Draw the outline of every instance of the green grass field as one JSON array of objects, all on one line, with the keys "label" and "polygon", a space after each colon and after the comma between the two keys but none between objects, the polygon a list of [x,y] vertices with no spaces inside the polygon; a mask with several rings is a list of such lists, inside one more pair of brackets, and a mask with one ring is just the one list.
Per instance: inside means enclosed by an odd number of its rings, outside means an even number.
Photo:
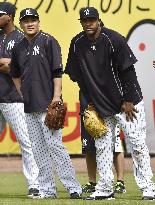
[{"label": "green grass field", "polygon": [[[69,195],[63,187],[61,183],[57,181],[58,195],[58,199],[49,200],[51,199],[43,200],[36,200],[28,199],[26,195],[27,195],[27,190],[24,177],[21,173],[0,173],[0,205],[32,205],[30,204],[37,205],[86,205],[90,204],[95,205],[105,204],[110,205],[112,204],[117,205],[136,205],[155,204],[155,201],[142,201],[141,198],[141,193],[135,183],[133,175],[129,173],[125,175],[125,182],[127,191],[125,194],[119,195],[117,193],[115,200],[107,201],[108,200],[94,201],[86,201],[81,199],[79,200],[71,200],[69,199]],[[78,173],[78,178],[81,184],[83,184],[87,182],[87,175],[84,173]]]}]

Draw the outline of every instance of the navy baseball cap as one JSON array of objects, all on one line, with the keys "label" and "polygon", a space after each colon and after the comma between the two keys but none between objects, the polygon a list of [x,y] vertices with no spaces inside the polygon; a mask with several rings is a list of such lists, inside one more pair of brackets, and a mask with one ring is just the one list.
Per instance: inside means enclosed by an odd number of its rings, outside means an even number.
[{"label": "navy baseball cap", "polygon": [[8,2],[0,2],[0,15],[4,14],[5,15],[10,15],[8,16],[12,15],[14,18],[16,10],[16,9],[15,5],[12,4]]},{"label": "navy baseball cap", "polygon": [[19,20],[21,21],[24,17],[29,16],[33,16],[37,18],[39,18],[39,15],[36,9],[30,8],[25,8],[27,9],[24,9],[20,12],[20,16]]},{"label": "navy baseball cap", "polygon": [[86,8],[81,8],[80,11],[80,19],[78,20],[82,20],[88,18],[94,18],[99,19],[99,14],[96,8],[92,7],[84,7]]}]

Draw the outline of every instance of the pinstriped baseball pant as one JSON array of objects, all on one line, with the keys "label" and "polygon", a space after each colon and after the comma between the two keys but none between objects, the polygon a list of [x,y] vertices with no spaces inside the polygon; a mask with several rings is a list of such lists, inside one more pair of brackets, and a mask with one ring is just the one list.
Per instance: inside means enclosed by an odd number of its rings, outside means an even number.
[{"label": "pinstriped baseball pant", "polygon": [[114,144],[114,131],[116,123],[118,123],[123,131],[126,139],[129,144],[131,150],[131,154],[133,159],[134,176],[137,184],[143,193],[146,192],[151,192],[155,190],[155,186],[151,179],[153,175],[150,165],[150,158],[148,149],[145,142],[146,134],[146,123],[145,118],[144,105],[143,100],[134,107],[140,112],[136,113],[137,119],[134,119],[134,123],[126,121],[125,113],[120,114],[110,117],[104,119],[109,129],[108,133],[104,136],[98,139],[96,139],[95,144],[97,151],[97,165],[100,177],[96,189],[102,191],[106,194],[113,192],[112,187],[113,189],[113,179],[114,179],[112,171],[113,154]]},{"label": "pinstriped baseball pant", "polygon": [[4,117],[8,123],[9,123],[13,130],[17,138],[17,140],[21,149],[23,164],[23,172],[27,180],[28,185],[29,189],[32,188],[38,188],[39,186],[38,177],[39,171],[32,152],[31,144],[28,133],[27,127],[24,110],[24,106],[23,103],[0,103],[0,109]]},{"label": "pinstriped baseball pant", "polygon": [[64,186],[69,192],[69,193],[73,193],[76,192],[80,194],[82,191],[81,187],[79,183],[76,178],[74,169],[72,165],[70,157],[62,143],[62,131],[60,130],[49,130],[45,124],[44,123],[46,113],[39,112],[35,113],[26,113],[26,117],[30,138],[35,159],[39,168],[39,176],[40,188],[40,192],[44,195],[51,195],[56,194],[56,188],[53,173],[54,168]]}]

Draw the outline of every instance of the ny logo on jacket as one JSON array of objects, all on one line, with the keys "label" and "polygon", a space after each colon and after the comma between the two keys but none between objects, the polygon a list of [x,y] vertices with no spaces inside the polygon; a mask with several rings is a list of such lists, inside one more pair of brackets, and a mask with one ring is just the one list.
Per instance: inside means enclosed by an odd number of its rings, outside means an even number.
[{"label": "ny logo on jacket", "polygon": [[39,55],[39,48],[40,50],[39,46],[35,46],[33,49],[33,55]]},{"label": "ny logo on jacket", "polygon": [[10,40],[8,43],[7,48],[7,50],[12,50],[15,44],[15,41],[14,40]]}]

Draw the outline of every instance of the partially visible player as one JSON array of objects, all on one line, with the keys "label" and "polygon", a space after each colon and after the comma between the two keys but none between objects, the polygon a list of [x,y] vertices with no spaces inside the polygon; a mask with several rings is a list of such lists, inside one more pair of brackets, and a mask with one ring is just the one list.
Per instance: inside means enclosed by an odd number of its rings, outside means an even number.
[{"label": "partially visible player", "polygon": [[28,196],[30,197],[39,192],[38,176],[39,172],[33,154],[26,124],[24,111],[24,107],[22,97],[18,93],[11,78],[10,73],[10,68],[9,64],[11,60],[12,50],[17,43],[23,38],[23,33],[14,26],[15,6],[8,2],[0,2],[0,60],[0,110],[8,123],[10,124],[16,136],[20,146],[22,155],[23,165],[23,171],[25,176],[27,180],[29,191]]},{"label": "partially visible player", "polygon": [[[83,188],[82,189],[84,193],[90,193],[95,191],[96,181],[96,168],[97,170],[96,163],[96,154],[95,141],[88,133],[84,127],[83,122],[83,115],[84,111],[88,104],[88,103],[82,92],[79,92],[80,109],[81,119],[81,132],[82,150],[82,154],[85,154],[86,160],[87,170],[88,174],[88,178],[89,182],[87,184],[83,185]],[[115,137],[116,143],[115,141],[114,156],[114,164],[117,175],[117,181],[114,187],[114,189],[115,193],[125,193],[126,191],[124,183],[124,152],[122,142],[119,135],[120,134],[120,130],[119,126],[116,126],[115,134],[116,138]]]},{"label": "partially visible player", "polygon": [[119,127],[118,123],[115,128],[115,136],[114,153],[114,159],[113,161],[116,172],[117,177],[117,181],[115,185],[114,186],[114,193],[125,193],[126,191],[125,185],[124,182],[124,155],[125,147],[125,143],[124,139],[121,139],[120,125]]},{"label": "partially visible player", "polygon": [[6,121],[1,111],[0,112],[0,136],[4,130],[6,126]]}]

